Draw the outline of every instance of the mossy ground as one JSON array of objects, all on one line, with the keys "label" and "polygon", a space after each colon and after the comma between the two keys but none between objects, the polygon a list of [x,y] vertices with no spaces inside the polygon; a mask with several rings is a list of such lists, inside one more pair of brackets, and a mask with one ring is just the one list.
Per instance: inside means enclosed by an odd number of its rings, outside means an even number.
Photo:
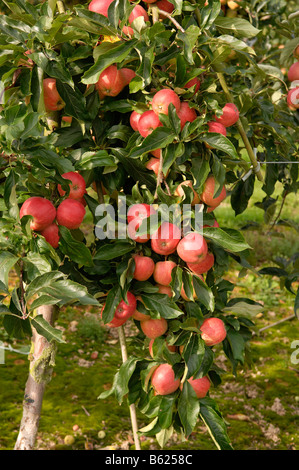
[{"label": "mossy ground", "polygon": [[[227,371],[219,388],[211,390],[211,396],[216,399],[228,426],[228,432],[234,448],[239,450],[264,449],[299,449],[298,422],[299,408],[298,367],[291,358],[293,352],[292,342],[299,339],[298,320],[287,321],[258,333],[260,329],[293,314],[294,296],[280,288],[279,279],[271,276],[258,277],[251,272],[238,279],[238,267],[233,264],[226,278],[238,282],[234,295],[247,296],[264,303],[264,313],[255,317],[256,333],[251,344],[252,365],[239,369],[237,378],[233,376],[225,356],[220,351],[219,362]],[[59,324],[64,334],[67,343],[59,346],[54,376],[45,393],[37,443],[38,449],[62,449],[117,448],[129,449],[133,444],[127,405],[119,406],[113,396],[103,400],[96,399],[100,393],[111,386],[114,374],[121,363],[120,351],[115,335],[100,326],[96,319],[98,310],[67,307],[61,311]],[[243,232],[253,249],[250,258],[252,264],[257,267],[271,265],[275,256],[289,257],[299,251],[298,233],[293,229],[282,227],[274,232],[267,234],[269,227],[263,224],[263,211],[254,206],[254,202],[262,199],[263,195],[258,187],[247,211],[236,217],[227,202],[216,211],[220,225],[239,228],[251,221],[262,224],[260,228]],[[0,365],[0,450],[13,449],[21,417],[23,392],[28,372],[28,363],[26,356],[6,351],[5,364]],[[185,443],[174,439],[170,444],[171,449],[216,449],[204,427],[199,423],[197,429]],[[299,222],[298,198],[291,195],[287,199],[282,216]],[[158,449],[158,445],[154,439],[143,439],[142,447]],[[72,446],[66,447],[63,440],[66,435],[73,435],[76,439]],[[97,359],[92,360],[90,354],[95,351],[99,352]],[[106,434],[104,438],[98,438],[98,432],[104,430]],[[25,344],[16,341],[12,346],[18,348]],[[140,415],[139,426],[147,424]],[[76,431],[72,430],[74,425],[80,428]],[[9,340],[1,336],[1,340]]]}]

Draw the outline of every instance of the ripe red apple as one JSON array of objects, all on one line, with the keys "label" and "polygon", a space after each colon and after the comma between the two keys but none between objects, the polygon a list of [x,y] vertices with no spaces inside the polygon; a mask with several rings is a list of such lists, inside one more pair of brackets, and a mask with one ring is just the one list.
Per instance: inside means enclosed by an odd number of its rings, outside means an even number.
[{"label": "ripe red apple", "polygon": [[136,235],[136,232],[142,223],[143,219],[147,218],[156,213],[156,210],[151,205],[145,204],[134,204],[128,209],[127,216],[128,224],[129,222],[128,229],[128,234],[132,240],[134,240],[139,243],[143,243],[147,242],[150,238],[150,234],[140,235],[141,236]]},{"label": "ripe red apple", "polygon": [[30,223],[31,230],[40,231],[44,229],[48,226],[52,224],[56,216],[56,210],[53,204],[48,200],[44,198],[40,197],[31,197],[24,202],[20,210],[20,218],[27,215],[32,215],[33,219]]},{"label": "ripe red apple", "polygon": [[180,258],[184,261],[190,263],[197,263],[204,260],[207,255],[208,247],[206,242],[202,235],[197,232],[190,232],[184,237],[180,240],[177,246],[177,252]]},{"label": "ripe red apple", "polygon": [[288,71],[288,79],[291,83],[292,82],[296,80],[299,80],[299,61],[298,61],[291,65],[291,66]]},{"label": "ripe red apple", "polygon": [[137,112],[138,111],[133,111],[130,116],[130,124],[132,128],[134,131],[138,131],[138,123],[140,118],[142,114]]},{"label": "ripe red apple", "polygon": [[160,159],[161,155],[161,149],[156,149],[150,152],[155,158]]},{"label": "ripe red apple", "polygon": [[57,209],[57,216],[56,216],[58,224],[66,227],[69,229],[77,229],[81,224],[84,218],[86,212],[84,206],[78,201],[74,199],[66,199],[60,203]]},{"label": "ripe red apple", "polygon": [[89,10],[103,15],[103,16],[108,17],[108,9],[113,0],[92,0],[89,5]]},{"label": "ripe red apple", "polygon": [[58,226],[54,223],[53,223],[47,227],[40,232],[41,234],[52,247],[56,249],[58,247],[59,243],[59,239],[60,239],[59,235],[59,231]]},{"label": "ripe red apple", "polygon": [[160,365],[154,372],[151,378],[151,382],[154,389],[157,395],[167,395],[172,393],[176,391],[179,387],[180,383],[179,379],[175,380],[175,375],[171,365],[167,363]]},{"label": "ripe red apple", "polygon": [[167,321],[163,318],[159,319],[150,319],[142,321],[141,321],[140,325],[142,330],[146,337],[151,338],[149,339],[154,339],[161,336],[165,334],[168,328],[168,326]]},{"label": "ripe red apple", "polygon": [[[131,292],[127,292],[127,303],[123,300],[120,302],[116,308],[113,319],[112,320],[109,324],[106,325],[109,327],[118,327],[124,324],[133,314],[135,312],[137,303],[136,298]],[[105,307],[105,303],[101,311],[101,319],[102,317],[103,311]]]},{"label": "ripe red apple", "polygon": [[225,339],[226,335],[226,331],[224,323],[221,319],[215,317],[211,317],[204,320],[203,324],[201,325],[200,330],[202,332],[201,336],[207,346],[212,346],[217,344],[221,342]]},{"label": "ripe red apple", "polygon": [[192,79],[185,84],[184,88],[193,88],[191,87],[195,86],[194,94],[196,94],[200,88],[201,83],[199,78],[197,77],[196,77]]},{"label": "ripe red apple", "polygon": [[104,70],[101,74],[97,83],[96,84],[96,88],[100,94],[100,95],[105,96],[110,96],[114,97],[118,95],[123,89],[125,85],[124,79],[121,73],[115,65],[111,65]]},{"label": "ripe red apple", "polygon": [[212,121],[210,121],[209,123],[208,121],[209,132],[212,133],[218,133],[223,135],[226,136],[227,134],[226,128],[220,123]]},{"label": "ripe red apple", "polygon": [[138,122],[138,130],[143,137],[146,137],[152,133],[155,128],[163,126],[159,119],[158,115],[152,110],[148,110],[150,111],[145,111],[140,118]]},{"label": "ripe red apple", "polygon": [[123,68],[119,70],[119,71],[123,79],[124,86],[128,85],[131,81],[136,75],[135,71],[131,70],[133,69],[125,68]]},{"label": "ripe red apple", "polygon": [[[170,352],[176,352],[177,349],[176,346],[170,345],[166,342],[166,346]],[[153,347],[154,339],[151,339],[150,343],[149,344],[149,351],[152,358],[153,356]]]},{"label": "ripe red apple", "polygon": [[64,101],[63,101],[58,92],[56,86],[56,79],[52,78],[47,78],[43,80],[43,90],[45,107],[47,112],[54,111],[58,111],[62,109],[65,105]]},{"label": "ripe red apple", "polygon": [[158,284],[156,284],[156,287],[158,287],[158,291],[159,293],[168,295],[169,298],[171,298],[173,297],[173,293],[171,288],[170,286],[166,286]]},{"label": "ripe red apple", "polygon": [[157,231],[152,235],[151,242],[151,246],[153,251],[159,254],[167,256],[168,255],[174,253],[181,237],[181,229],[175,225],[167,222],[163,222]]},{"label": "ripe red apple", "polygon": [[297,109],[299,109],[299,86],[288,91],[287,98],[287,104],[289,108],[293,111],[294,111]]},{"label": "ripe red apple", "polygon": [[160,261],[156,263],[154,270],[153,276],[156,283],[165,286],[169,286],[171,282],[172,278],[171,276],[172,274],[172,270],[177,266],[175,262],[171,261]]},{"label": "ripe red apple", "polygon": [[133,256],[135,264],[135,268],[133,276],[135,280],[141,281],[145,281],[151,277],[154,272],[155,266],[153,259],[149,257],[136,254],[136,255]]},{"label": "ripe red apple", "polygon": [[223,187],[221,191],[220,195],[215,198],[214,196],[215,190],[215,179],[212,175],[207,178],[207,179],[204,185],[204,187],[203,191],[201,195],[201,201],[203,202],[214,209],[225,199],[226,195],[226,190],[224,186]]},{"label": "ripe red apple", "polygon": [[299,59],[299,44],[294,51],[294,54],[295,58]]},{"label": "ripe red apple", "polygon": [[210,379],[206,376],[194,380],[192,376],[188,381],[194,390],[196,394],[197,398],[204,398],[207,394],[210,388],[211,384]]},{"label": "ripe red apple", "polygon": [[[149,17],[146,11],[140,4],[136,5],[129,16],[128,20],[130,24],[137,18],[143,15],[145,22],[149,21]],[[147,3],[149,3],[148,1]]]},{"label": "ripe red apple", "polygon": [[152,110],[156,113],[157,117],[160,113],[168,115],[168,108],[171,103],[175,106],[177,112],[179,111],[181,104],[179,96],[173,91],[173,90],[165,88],[156,93],[153,98],[152,101]]},{"label": "ripe red apple", "polygon": [[192,206],[199,204],[200,200],[198,193],[193,189],[193,182],[190,180],[186,180],[179,184],[175,191],[175,195],[180,196],[178,197],[183,198],[185,197],[185,193],[183,187],[186,186],[192,188],[194,196],[194,197],[191,203]]},{"label": "ripe red apple", "polygon": [[72,116],[62,116],[62,121],[66,122],[71,124],[72,122],[72,118],[73,120]]},{"label": "ripe red apple", "polygon": [[152,157],[146,164],[146,168],[149,170],[153,171],[156,175],[158,175],[160,166],[160,160],[158,158]]},{"label": "ripe red apple", "polygon": [[156,5],[159,9],[168,13],[172,13],[174,9],[174,5],[170,2],[167,0],[158,0],[160,1],[156,2]]},{"label": "ripe red apple", "polygon": [[188,268],[196,274],[202,274],[208,272],[213,266],[215,261],[214,259],[214,255],[211,253],[207,253],[206,257],[200,262],[198,263],[187,263]]},{"label": "ripe red apple", "polygon": [[[81,200],[86,192],[86,184],[84,179],[79,173],[73,172],[67,172],[62,175],[62,177],[66,179],[71,181],[70,187],[69,198],[74,199]],[[58,191],[61,197],[62,196],[63,196],[67,193],[62,188],[60,184],[58,186]]]},{"label": "ripe red apple", "polygon": [[187,122],[193,122],[197,117],[197,115],[195,109],[190,107],[188,103],[189,102],[183,101],[179,110],[177,113],[179,118],[181,122],[181,130],[182,130]]},{"label": "ripe red apple", "polygon": [[216,122],[221,124],[225,127],[229,127],[233,125],[238,121],[239,117],[239,112],[237,107],[232,103],[227,103],[222,110],[222,115],[219,117],[215,116],[215,120]]}]

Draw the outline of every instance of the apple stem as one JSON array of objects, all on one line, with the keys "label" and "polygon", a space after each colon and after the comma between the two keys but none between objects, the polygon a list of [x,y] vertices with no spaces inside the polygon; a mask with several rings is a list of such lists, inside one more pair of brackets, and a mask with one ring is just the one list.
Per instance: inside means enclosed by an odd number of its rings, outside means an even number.
[{"label": "apple stem", "polygon": [[[129,407],[130,412],[131,422],[134,440],[135,446],[135,450],[141,450],[140,442],[138,434],[138,426],[136,409],[135,404],[131,404]],[[117,327],[118,331],[119,339],[122,358],[123,363],[127,362],[128,357],[126,344],[126,340],[124,332],[123,326]]]}]

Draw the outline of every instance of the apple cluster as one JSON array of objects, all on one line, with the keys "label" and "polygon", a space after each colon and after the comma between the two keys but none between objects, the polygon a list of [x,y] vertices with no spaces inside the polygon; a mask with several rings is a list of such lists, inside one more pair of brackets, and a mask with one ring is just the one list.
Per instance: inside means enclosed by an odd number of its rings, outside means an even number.
[{"label": "apple cluster", "polygon": [[[291,83],[291,87],[287,95],[287,104],[290,110],[295,111],[299,108],[299,61],[296,61],[296,62],[292,64],[288,71],[288,79]],[[294,52],[295,57],[299,59],[299,47],[298,45]]]},{"label": "apple cluster", "polygon": [[[79,174],[75,172],[67,172],[61,177],[72,182],[69,185],[69,195],[58,205],[57,210],[52,202],[45,198],[37,196],[29,197],[22,205],[20,212],[20,218],[29,215],[34,219],[30,223],[31,230],[39,232],[53,248],[57,248],[59,244],[59,226],[64,226],[69,229],[76,229],[80,227],[85,215],[85,207],[86,203],[83,196],[86,192],[86,186],[84,178]],[[66,193],[59,184],[57,188],[60,196],[64,197]]]}]

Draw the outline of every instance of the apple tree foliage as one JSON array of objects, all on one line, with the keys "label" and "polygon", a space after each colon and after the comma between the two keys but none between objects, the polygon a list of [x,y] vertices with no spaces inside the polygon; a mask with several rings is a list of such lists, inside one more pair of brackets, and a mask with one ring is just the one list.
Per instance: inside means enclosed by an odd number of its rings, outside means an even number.
[{"label": "apple tree foliage", "polygon": [[[127,0],[114,0],[109,8],[108,18],[88,10],[88,4],[67,4],[64,12],[57,12],[56,2],[4,1],[0,18],[0,73],[1,77],[0,156],[1,199],[0,262],[1,313],[2,325],[10,336],[18,338],[30,337],[32,326],[49,340],[63,341],[60,331],[44,322],[35,310],[42,305],[99,305],[99,312],[105,294],[106,306],[102,321],[107,324],[112,318],[116,306],[129,290],[141,298],[137,309],[153,318],[165,318],[168,323],[167,342],[172,345],[184,345],[183,353],[170,353],[165,346],[165,337],[155,340],[152,360],[148,353],[148,341],[135,320],[138,333],[134,339],[135,352],[117,371],[112,389],[100,395],[103,399],[113,393],[119,402],[135,403],[147,423],[142,432],[156,437],[162,447],[175,432],[189,437],[199,418],[204,422],[219,449],[231,449],[231,444],[217,403],[209,396],[198,400],[186,379],[208,375],[214,386],[220,385],[223,372],[215,362],[216,350],[205,345],[199,334],[199,328],[205,316],[217,316],[225,321],[227,336],[223,343],[223,351],[230,361],[234,373],[247,361],[254,316],[261,307],[256,300],[233,297],[234,284],[225,277],[232,260],[241,270],[254,269],[246,259],[249,248],[240,231],[223,227],[203,229],[216,262],[205,278],[194,282],[198,300],[184,301],[180,296],[182,284],[188,297],[192,298],[191,273],[182,265],[176,269],[172,278],[173,299],[159,293],[153,283],[135,281],[132,275],[134,264],[132,254],[141,248],[131,239],[97,239],[93,230],[100,221],[95,209],[103,200],[117,208],[119,194],[125,196],[128,203],[160,203],[171,205],[179,200],[173,193],[183,177],[191,181],[199,195],[209,174],[213,174],[219,186],[226,184],[235,214],[244,212],[253,193],[256,176],[250,172],[250,162],[237,127],[231,126],[227,137],[217,134],[208,134],[207,122],[219,115],[227,100],[218,77],[222,74],[240,112],[242,124],[259,161],[265,163],[262,207],[269,216],[276,202],[272,197],[277,180],[288,194],[298,189],[298,146],[295,141],[299,115],[289,110],[286,103],[287,83],[280,67],[291,65],[299,34],[298,20],[288,20],[287,1],[244,2],[234,18],[228,18],[218,0],[192,2],[172,0],[175,9],[172,15],[178,25],[166,18],[154,22],[150,11],[150,22],[135,20],[133,39],[121,33],[134,6]],[[60,228],[59,249],[52,248],[41,235],[30,230],[30,216],[20,219],[19,209],[28,196],[43,196],[58,205],[61,199],[56,185],[65,183],[61,175],[69,171],[77,171],[83,175],[89,189],[85,199],[92,222],[85,231]],[[132,130],[129,121],[131,111],[146,111],[154,92],[164,87],[173,89],[192,105],[199,116],[182,130],[174,108],[163,119],[163,125],[145,139]],[[94,86],[102,71],[112,64],[133,69],[137,75],[118,96],[101,99]],[[152,369],[162,362],[170,362],[177,377],[185,379],[183,389],[166,396],[155,395],[150,383]],[[52,115],[46,113],[43,97],[43,80],[47,77],[55,78],[59,94],[65,103],[64,109]],[[156,175],[145,167],[150,151],[162,148],[164,177],[158,185]],[[184,85],[195,76],[202,80],[200,89],[196,94]],[[149,244],[143,244],[143,252],[158,261],[163,258],[152,252]],[[286,285],[291,291],[298,267],[291,276],[286,273]],[[18,278],[12,289],[9,283],[9,274],[13,268]],[[204,213],[204,222],[214,221],[213,213]],[[71,125],[61,120],[64,115],[73,117]],[[191,202],[191,194],[186,190],[185,202]],[[91,188],[95,181],[99,198]],[[281,42],[286,44],[282,52],[278,47]],[[107,191],[102,197],[101,184]]]}]

